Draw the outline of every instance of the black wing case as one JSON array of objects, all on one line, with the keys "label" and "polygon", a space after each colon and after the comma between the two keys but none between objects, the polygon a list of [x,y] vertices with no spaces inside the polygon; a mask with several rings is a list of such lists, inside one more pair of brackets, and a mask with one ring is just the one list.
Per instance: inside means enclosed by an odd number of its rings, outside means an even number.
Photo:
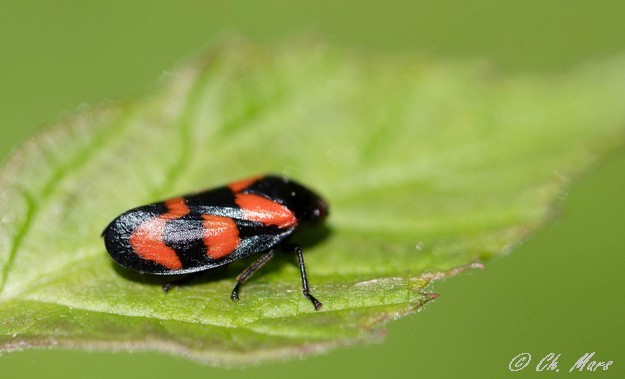
[{"label": "black wing case", "polygon": [[192,195],[173,199],[136,208],[128,211],[116,218],[106,229],[103,234],[108,252],[115,261],[124,267],[144,273],[163,275],[183,274],[201,271],[227,264],[233,261],[274,248],[294,231],[294,227],[280,228],[244,219],[242,211],[235,202],[233,191],[226,186]]}]

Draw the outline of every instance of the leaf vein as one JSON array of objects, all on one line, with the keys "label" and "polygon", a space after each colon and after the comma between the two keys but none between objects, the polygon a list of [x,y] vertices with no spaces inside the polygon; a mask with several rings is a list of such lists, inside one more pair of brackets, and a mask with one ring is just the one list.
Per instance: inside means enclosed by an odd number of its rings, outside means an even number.
[{"label": "leaf vein", "polygon": [[2,272],[2,277],[0,281],[0,294],[4,291],[12,268],[16,260],[20,247],[32,224],[38,215],[39,209],[35,200],[36,197],[40,203],[52,195],[62,179],[72,172],[77,172],[81,167],[85,166],[96,153],[103,148],[119,134],[117,129],[123,129],[123,127],[129,125],[126,121],[127,114],[123,114],[115,120],[111,121],[112,127],[103,129],[103,132],[98,134],[72,157],[67,164],[58,167],[43,187],[38,196],[34,196],[28,193],[24,189],[20,189],[27,202],[27,212],[25,218],[12,242],[9,253],[9,257]]}]

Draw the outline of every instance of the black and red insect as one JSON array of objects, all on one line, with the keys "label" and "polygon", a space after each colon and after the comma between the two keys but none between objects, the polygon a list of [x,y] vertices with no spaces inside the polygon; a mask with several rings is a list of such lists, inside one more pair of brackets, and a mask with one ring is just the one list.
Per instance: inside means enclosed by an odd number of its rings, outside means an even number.
[{"label": "black and red insect", "polygon": [[262,266],[272,257],[277,248],[289,249],[295,252],[298,258],[304,294],[318,311],[323,304],[310,294],[301,246],[290,242],[289,238],[298,228],[316,225],[328,215],[328,205],[320,196],[298,183],[283,176],[268,175],[241,180],[225,186],[135,208],[125,212],[110,223],[103,233],[106,247],[112,258],[123,267],[143,273],[162,275],[188,274],[208,270],[259,253],[264,254],[237,277],[231,298],[237,300],[240,287]]}]

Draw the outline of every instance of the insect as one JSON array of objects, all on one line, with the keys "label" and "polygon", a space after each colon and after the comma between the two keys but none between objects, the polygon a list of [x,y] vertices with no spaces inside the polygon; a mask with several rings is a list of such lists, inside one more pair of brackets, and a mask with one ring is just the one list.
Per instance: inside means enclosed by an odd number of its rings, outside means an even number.
[{"label": "insect", "polygon": [[301,276],[303,293],[312,303],[317,311],[323,305],[310,293],[301,246],[290,242],[289,237],[300,228],[314,226],[324,220],[328,213],[328,205],[320,196],[298,183],[283,176],[267,175],[240,180],[218,188],[178,197],[128,210],[112,221],[102,233],[107,250],[113,260],[125,268],[143,273],[159,275],[171,275],[186,274],[204,271],[256,254],[263,254],[239,275],[231,295],[232,300],[238,300],[240,287],[259,269],[274,256],[274,251],[279,248],[292,250],[297,255]]}]

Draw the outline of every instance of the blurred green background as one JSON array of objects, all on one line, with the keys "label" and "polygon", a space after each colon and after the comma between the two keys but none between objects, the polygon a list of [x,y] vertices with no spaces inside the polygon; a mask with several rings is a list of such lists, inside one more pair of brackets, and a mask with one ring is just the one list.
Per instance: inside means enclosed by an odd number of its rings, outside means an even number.
[{"label": "blurred green background", "polygon": [[[204,1],[161,1],[56,2],[0,0],[0,156],[2,160],[31,133],[84,103],[135,98],[154,87],[161,76],[183,60],[194,55],[225,34],[238,33],[258,41],[273,41],[313,33],[336,45],[391,52],[423,51],[453,59],[488,59],[509,73],[556,73],[583,61],[625,53],[624,3],[617,1],[574,2],[570,1],[384,1]],[[1,378],[107,378],[234,377],[273,378],[291,377],[310,378],[343,376],[375,378],[550,376],[533,371],[538,360],[550,352],[560,353],[560,376],[581,376],[567,371],[582,354],[596,351],[596,359],[614,361],[609,371],[593,373],[602,377],[625,377],[625,306],[620,295],[625,287],[625,151],[620,151],[574,185],[562,204],[564,217],[537,233],[507,257],[488,264],[485,272],[474,271],[434,285],[441,298],[420,313],[389,324],[387,340],[380,344],[346,348],[303,360],[268,364],[243,370],[213,368],[157,353],[111,353],[63,351],[30,351],[0,355]],[[533,355],[533,363],[522,372],[512,373],[507,369],[511,358],[524,351]]]}]

